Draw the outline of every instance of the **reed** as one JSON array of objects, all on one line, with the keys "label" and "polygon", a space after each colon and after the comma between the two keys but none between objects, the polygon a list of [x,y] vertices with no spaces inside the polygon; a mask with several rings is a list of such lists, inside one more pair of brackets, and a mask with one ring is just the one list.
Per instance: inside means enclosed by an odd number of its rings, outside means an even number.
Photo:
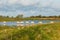
[{"label": "reed", "polygon": [[40,24],[37,25],[31,26],[27,27],[29,26],[21,27],[23,26],[14,27],[4,26],[0,26],[0,40],[60,40],[60,23],[55,23],[51,24],[44,24],[38,25]]}]

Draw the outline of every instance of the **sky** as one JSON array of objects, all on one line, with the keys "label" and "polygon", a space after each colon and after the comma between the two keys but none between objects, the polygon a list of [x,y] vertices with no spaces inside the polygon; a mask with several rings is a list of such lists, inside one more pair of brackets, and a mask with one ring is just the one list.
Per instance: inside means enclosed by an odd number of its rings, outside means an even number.
[{"label": "sky", "polygon": [[31,16],[41,15],[48,16],[53,15],[51,16],[56,15],[60,15],[60,0],[0,0],[0,15],[9,16],[16,16],[22,14],[26,17]]}]

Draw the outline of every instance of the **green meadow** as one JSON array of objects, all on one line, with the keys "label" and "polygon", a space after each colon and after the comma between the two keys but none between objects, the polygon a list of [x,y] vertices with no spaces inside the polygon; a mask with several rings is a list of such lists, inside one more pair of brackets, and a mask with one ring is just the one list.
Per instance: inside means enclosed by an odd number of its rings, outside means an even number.
[{"label": "green meadow", "polygon": [[51,24],[40,24],[29,26],[30,25],[26,26],[22,27],[23,26],[17,26],[19,27],[13,26],[12,27],[6,26],[0,26],[0,40],[60,40],[60,23],[55,23]]}]

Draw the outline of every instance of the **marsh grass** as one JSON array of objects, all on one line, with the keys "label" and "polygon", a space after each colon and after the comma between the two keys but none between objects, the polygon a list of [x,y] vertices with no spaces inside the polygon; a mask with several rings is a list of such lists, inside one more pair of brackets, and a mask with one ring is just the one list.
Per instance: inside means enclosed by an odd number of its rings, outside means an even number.
[{"label": "marsh grass", "polygon": [[38,25],[40,24],[32,26],[27,27],[29,26],[23,27],[19,27],[21,26],[17,27],[13,27],[5,26],[0,26],[0,40],[60,40],[60,23],[55,23],[51,24],[44,24]]}]

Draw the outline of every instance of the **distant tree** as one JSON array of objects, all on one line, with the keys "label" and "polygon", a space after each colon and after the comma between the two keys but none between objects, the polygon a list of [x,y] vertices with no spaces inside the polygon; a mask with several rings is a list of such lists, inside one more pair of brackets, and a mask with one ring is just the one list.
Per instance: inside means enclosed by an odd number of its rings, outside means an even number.
[{"label": "distant tree", "polygon": [[39,19],[40,18],[43,16],[39,15]]},{"label": "distant tree", "polygon": [[42,16],[42,18],[48,18],[46,16]]},{"label": "distant tree", "polygon": [[60,15],[57,17],[60,18]]},{"label": "distant tree", "polygon": [[30,18],[34,18],[34,16],[30,16]]},{"label": "distant tree", "polygon": [[4,17],[0,15],[0,19],[2,17]]},{"label": "distant tree", "polygon": [[9,16],[6,16],[6,18],[9,18]]},{"label": "distant tree", "polygon": [[23,18],[23,15],[17,15],[16,18]]},{"label": "distant tree", "polygon": [[60,19],[60,14],[59,17]]},{"label": "distant tree", "polygon": [[12,16],[11,16],[10,18],[16,18]]}]

